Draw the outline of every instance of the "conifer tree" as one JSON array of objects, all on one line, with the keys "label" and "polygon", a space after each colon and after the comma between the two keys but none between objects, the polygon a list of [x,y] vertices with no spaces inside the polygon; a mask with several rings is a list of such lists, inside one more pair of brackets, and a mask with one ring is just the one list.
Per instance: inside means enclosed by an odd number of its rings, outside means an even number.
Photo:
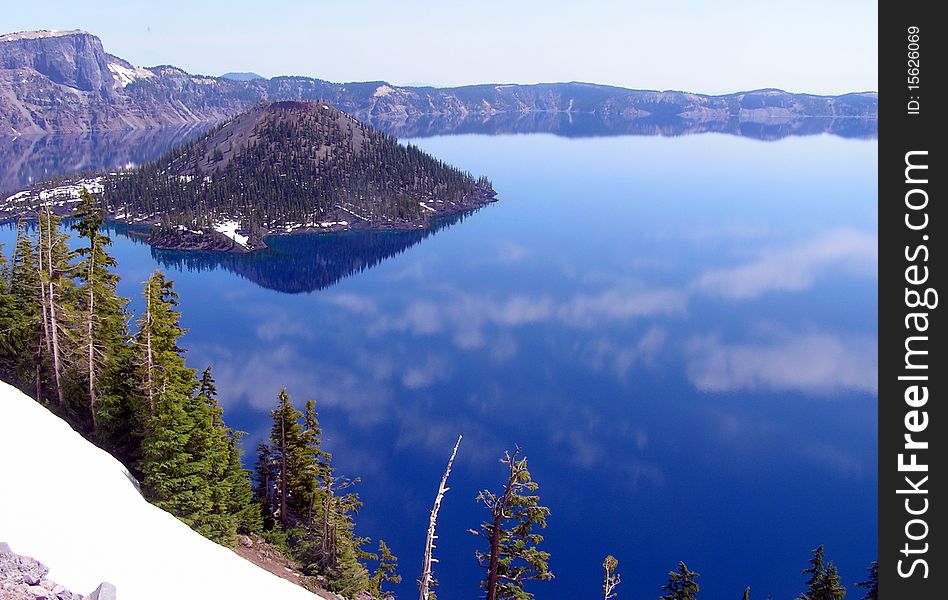
[{"label": "conifer tree", "polygon": [[240,440],[245,434],[240,431],[231,431],[228,437],[228,463],[225,476],[231,494],[229,511],[235,516],[237,531],[241,533],[257,533],[263,531],[263,522],[259,507],[254,501],[253,489],[249,471],[244,468],[242,462],[242,452],[240,448]]},{"label": "conifer tree", "polygon": [[866,591],[861,600],[878,600],[878,561],[873,561],[868,570],[868,579],[855,585],[866,590]]},{"label": "conifer tree", "polygon": [[489,548],[487,552],[477,551],[476,556],[481,567],[486,569],[486,576],[481,585],[486,590],[487,600],[529,600],[534,596],[523,589],[524,583],[531,580],[549,580],[554,577],[548,566],[549,553],[536,548],[544,537],[534,531],[534,527],[545,528],[550,509],[539,504],[539,496],[534,494],[538,488],[529,471],[526,458],[521,456],[520,447],[512,453],[506,451],[501,463],[507,467],[507,477],[502,492],[498,494],[487,490],[480,492],[476,499],[491,512],[491,520],[482,524],[479,530],[470,530],[474,534],[480,536],[487,541]]},{"label": "conifer tree", "polygon": [[37,391],[39,354],[42,348],[39,332],[39,284],[37,266],[36,250],[25,221],[21,219],[17,224],[16,240],[11,258],[8,262],[5,256],[1,257],[2,269],[0,276],[0,377],[33,395]]},{"label": "conifer tree", "polygon": [[176,516],[190,526],[197,528],[212,509],[211,491],[206,481],[204,467],[189,450],[192,435],[197,427],[195,420],[185,409],[184,397],[166,390],[157,395],[155,410],[142,446],[142,457],[140,468],[144,475],[142,483],[146,495],[154,504]]},{"label": "conifer tree", "polygon": [[[81,358],[77,362],[84,381],[82,387],[88,403],[88,411],[93,432],[97,431],[100,408],[96,404],[101,395],[111,395],[106,404],[111,405],[121,401],[116,397],[130,390],[124,389],[113,389],[121,374],[123,359],[127,359],[127,336],[126,302],[115,292],[119,277],[111,271],[117,264],[107,251],[112,240],[100,231],[104,222],[103,213],[87,190],[83,187],[74,216],[76,221],[72,227],[86,244],[76,251],[80,259],[74,270],[80,282],[77,297],[79,308],[77,319],[81,324],[77,329]],[[112,412],[112,406],[107,406],[107,412]]]},{"label": "conifer tree", "polygon": [[185,399],[185,406],[196,422],[189,439],[188,451],[199,468],[207,486],[210,498],[210,507],[206,513],[200,516],[195,524],[195,529],[204,536],[226,546],[231,546],[236,543],[237,521],[232,489],[228,471],[231,458],[230,431],[224,423],[216,395],[216,386],[209,367],[202,373],[196,397]]},{"label": "conifer tree", "polygon": [[256,469],[254,494],[260,504],[264,529],[271,532],[271,538],[285,540],[308,573],[325,577],[333,591],[349,597],[371,586],[368,570],[361,561],[369,556],[361,549],[363,541],[355,536],[353,516],[362,505],[356,493],[346,491],[359,481],[336,476],[331,465],[331,455],[322,449],[321,432],[314,403],[308,402],[305,415],[293,407],[285,387],[279,392],[277,409],[270,411],[273,419],[269,444],[260,444]]},{"label": "conifer tree", "polygon": [[825,546],[821,545],[812,551],[812,556],[809,562],[809,567],[802,572],[809,575],[807,583],[807,591],[798,596],[796,600],[841,600],[846,596],[846,591],[841,582],[837,567],[831,562],[825,563]]},{"label": "conifer tree", "polygon": [[388,583],[401,583],[402,577],[397,572],[398,559],[392,552],[384,540],[379,540],[378,547],[378,552],[372,558],[378,562],[370,581],[371,585],[369,591],[373,596],[380,599],[393,598],[393,593],[385,591],[384,586]]},{"label": "conifer tree", "polygon": [[690,571],[684,562],[679,562],[677,570],[669,572],[667,583],[662,586],[661,590],[666,593],[661,596],[661,600],[695,600],[700,589],[696,581],[700,574],[696,572]]},{"label": "conifer tree", "polygon": [[278,395],[278,408],[271,412],[273,420],[270,438],[270,449],[271,459],[277,467],[275,485],[275,504],[272,508],[274,516],[284,531],[288,530],[298,522],[300,514],[290,511],[296,499],[293,495],[292,488],[294,484],[300,483],[303,477],[300,467],[306,467],[302,459],[305,449],[302,429],[299,422],[303,415],[293,407],[285,386]]},{"label": "conifer tree", "polygon": [[144,293],[146,306],[145,313],[138,321],[138,331],[135,341],[139,356],[137,361],[141,372],[142,394],[147,402],[146,411],[154,415],[159,395],[168,392],[176,393],[181,397],[193,395],[196,386],[194,370],[187,368],[177,341],[187,332],[180,325],[180,314],[177,310],[179,298],[172,284],[161,271],[157,271],[147,280]]}]

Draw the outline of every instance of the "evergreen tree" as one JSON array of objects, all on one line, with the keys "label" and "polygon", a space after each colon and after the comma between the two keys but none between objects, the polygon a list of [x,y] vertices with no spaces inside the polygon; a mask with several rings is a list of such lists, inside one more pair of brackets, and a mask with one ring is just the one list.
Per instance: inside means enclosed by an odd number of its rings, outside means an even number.
[{"label": "evergreen tree", "polygon": [[684,562],[679,562],[678,570],[669,572],[667,583],[663,585],[661,589],[666,593],[661,596],[661,600],[695,600],[700,589],[696,581],[700,574],[696,572],[690,571]]},{"label": "evergreen tree", "polygon": [[867,580],[856,584],[856,586],[865,589],[866,591],[861,600],[878,600],[878,561],[873,561],[868,570],[868,576]]},{"label": "evergreen tree", "polygon": [[809,575],[807,583],[807,591],[798,596],[796,600],[841,600],[846,596],[846,591],[841,582],[837,567],[831,562],[825,563],[825,546],[821,545],[812,551],[812,557],[809,562],[810,567],[802,572]]},{"label": "evergreen tree", "polygon": [[[97,431],[100,411],[106,413],[108,418],[114,415],[116,405],[121,403],[121,396],[130,392],[122,383],[123,368],[128,361],[126,301],[117,295],[116,286],[119,278],[112,270],[117,264],[107,251],[112,240],[100,231],[104,222],[103,213],[87,190],[83,187],[74,216],[76,220],[72,227],[86,244],[77,250],[80,260],[74,269],[80,283],[77,296],[79,326],[76,333],[79,343],[81,358],[78,362],[83,381],[82,389],[88,403],[88,412],[93,432]],[[98,398],[107,396],[105,410],[98,406]]]},{"label": "evergreen tree", "polygon": [[237,531],[241,533],[257,533],[263,531],[263,520],[257,503],[255,503],[253,489],[249,471],[244,468],[242,462],[242,452],[240,448],[240,440],[245,434],[240,431],[231,431],[228,437],[228,462],[225,477],[231,494],[229,511],[235,516]]},{"label": "evergreen tree", "polygon": [[146,497],[156,505],[173,514],[190,526],[197,528],[202,524],[204,519],[212,510],[211,490],[207,484],[205,468],[191,452],[191,437],[197,426],[193,417],[186,411],[183,397],[169,391],[164,391],[157,395],[155,410],[142,446],[142,458],[140,468],[144,475],[142,483]]},{"label": "evergreen tree", "polygon": [[369,591],[373,596],[380,599],[393,598],[393,593],[385,591],[384,586],[388,583],[401,583],[402,577],[397,572],[398,559],[392,552],[384,540],[379,540],[378,547],[378,553],[372,557],[377,563],[376,568],[371,578],[371,585]]},{"label": "evergreen tree", "polygon": [[156,271],[148,280],[145,287],[145,313],[139,320],[135,344],[138,350],[138,367],[140,372],[141,394],[146,402],[143,411],[146,415],[155,413],[159,396],[165,393],[174,393],[179,397],[192,396],[196,386],[194,370],[187,368],[177,341],[187,332],[180,325],[180,314],[177,310],[178,298],[172,283],[160,271]]},{"label": "evergreen tree", "polygon": [[361,506],[358,494],[346,491],[359,481],[336,476],[331,465],[331,456],[321,448],[321,432],[314,403],[308,402],[305,415],[294,408],[284,387],[279,393],[277,409],[270,411],[273,419],[269,444],[262,444],[258,449],[254,494],[260,504],[264,529],[270,532],[271,539],[284,540],[294,556],[304,564],[307,573],[325,577],[333,591],[349,597],[371,586],[369,574],[362,561],[369,556],[361,549],[363,541],[355,536],[353,516]]},{"label": "evergreen tree", "polygon": [[549,553],[536,548],[544,537],[534,531],[534,527],[545,528],[550,509],[539,504],[539,497],[533,493],[539,488],[529,472],[526,458],[520,456],[521,450],[517,447],[513,453],[506,452],[501,462],[507,467],[508,474],[502,492],[497,494],[488,490],[481,491],[476,499],[491,512],[491,520],[482,524],[479,530],[470,530],[473,534],[481,536],[487,541],[489,548],[487,552],[478,551],[476,555],[480,566],[486,569],[486,577],[481,585],[486,591],[488,600],[529,600],[534,596],[523,589],[524,583],[531,580],[549,580],[554,577],[548,566]]},{"label": "evergreen tree", "polygon": [[221,409],[217,401],[215,384],[209,366],[202,374],[196,397],[185,399],[185,406],[195,420],[195,426],[189,439],[188,450],[200,468],[210,494],[210,509],[198,519],[194,526],[199,533],[226,546],[232,546],[236,543],[237,519],[229,472],[231,457],[231,431],[224,423]]},{"label": "evergreen tree", "polygon": [[12,258],[5,267],[9,293],[6,320],[2,330],[2,349],[3,355],[2,368],[5,379],[12,382],[38,400],[43,399],[43,353],[45,348],[41,334],[40,311],[40,293],[39,264],[36,244],[29,232],[26,221],[22,219],[17,222],[17,234]]}]

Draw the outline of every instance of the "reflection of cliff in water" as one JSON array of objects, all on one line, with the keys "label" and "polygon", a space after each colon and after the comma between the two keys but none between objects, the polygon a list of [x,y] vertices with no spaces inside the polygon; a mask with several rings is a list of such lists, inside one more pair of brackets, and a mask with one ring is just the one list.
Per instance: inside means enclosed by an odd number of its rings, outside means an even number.
[{"label": "reflection of cliff in water", "polygon": [[876,119],[866,118],[798,117],[751,120],[732,117],[719,120],[703,119],[689,119],[674,115],[657,115],[635,118],[606,114],[551,112],[528,112],[524,113],[498,113],[486,118],[475,116],[425,116],[414,118],[395,119],[383,117],[370,118],[368,122],[379,129],[400,138],[417,138],[444,135],[473,134],[491,135],[535,133],[548,133],[565,137],[590,137],[623,135],[672,136],[705,133],[722,133],[763,140],[774,140],[792,136],[818,135],[826,133],[848,138],[876,138],[878,134],[878,123]]},{"label": "reflection of cliff in water", "polygon": [[157,158],[174,146],[189,140],[203,132],[211,124],[196,124],[177,128],[99,132],[76,134],[53,134],[37,136],[21,136],[1,140],[0,145],[0,191],[16,192],[40,181],[64,175],[86,172],[98,172],[148,162]]},{"label": "reflection of cliff in water", "polygon": [[152,257],[165,268],[192,271],[209,271],[222,268],[239,275],[265,288],[287,293],[312,292],[326,288],[349,276],[363,272],[398,254],[439,231],[462,221],[475,211],[470,211],[439,220],[428,228],[406,231],[386,231],[358,230],[336,233],[266,237],[267,249],[247,254],[152,249]]}]

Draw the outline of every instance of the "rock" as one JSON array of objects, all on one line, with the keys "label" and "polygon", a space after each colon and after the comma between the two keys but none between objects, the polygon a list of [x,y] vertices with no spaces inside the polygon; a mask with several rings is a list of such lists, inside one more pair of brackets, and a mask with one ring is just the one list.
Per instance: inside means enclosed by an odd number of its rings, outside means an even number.
[{"label": "rock", "polygon": [[5,542],[0,542],[0,555],[4,554],[8,554],[12,553],[12,551],[9,545]]},{"label": "rock", "polygon": [[31,585],[25,590],[35,598],[39,600],[46,600],[50,598],[51,594],[50,590],[42,586],[38,585]]},{"label": "rock", "polygon": [[249,548],[253,546],[253,541],[249,538],[251,537],[241,535],[239,538],[240,543],[245,547]]},{"label": "rock", "polygon": [[103,582],[90,594],[86,598],[86,600],[117,600],[117,591],[114,585],[107,582]]},{"label": "rock", "polygon": [[48,568],[38,561],[30,557],[23,556],[8,552],[9,553],[0,553],[0,578],[6,579],[16,583],[23,583],[31,586],[38,585],[44,578],[48,572]]}]

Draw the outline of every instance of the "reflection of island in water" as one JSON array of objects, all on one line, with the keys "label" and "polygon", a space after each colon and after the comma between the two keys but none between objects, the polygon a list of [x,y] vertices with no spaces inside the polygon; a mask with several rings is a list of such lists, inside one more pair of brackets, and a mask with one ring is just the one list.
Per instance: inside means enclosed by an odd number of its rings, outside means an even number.
[{"label": "reflection of island in water", "polygon": [[[715,132],[766,140],[775,140],[790,136],[829,134],[850,138],[876,138],[878,128],[877,120],[865,118],[800,117],[749,121],[731,117],[718,120],[690,120],[674,115],[629,118],[606,114],[551,112],[527,112],[523,113],[498,113],[489,118],[431,115],[399,119],[370,117],[367,122],[385,132],[400,138],[416,138],[442,135],[475,134],[489,135],[547,133],[565,137],[583,137],[633,135],[675,136]],[[155,160],[172,147],[198,136],[212,124],[206,123],[174,129],[143,130],[29,137],[22,136],[0,142],[0,192],[15,192],[44,179],[87,171],[102,171]]]},{"label": "reflection of island in water", "polygon": [[[329,287],[349,276],[363,272],[398,254],[439,231],[462,221],[475,211],[469,211],[439,220],[427,228],[408,231],[387,231],[357,230],[335,233],[276,236],[266,237],[267,249],[245,254],[152,249],[152,256],[161,265],[170,269],[193,271],[209,271],[222,268],[241,276],[265,288],[287,293],[313,292]],[[128,228],[116,228],[120,234]]]}]

